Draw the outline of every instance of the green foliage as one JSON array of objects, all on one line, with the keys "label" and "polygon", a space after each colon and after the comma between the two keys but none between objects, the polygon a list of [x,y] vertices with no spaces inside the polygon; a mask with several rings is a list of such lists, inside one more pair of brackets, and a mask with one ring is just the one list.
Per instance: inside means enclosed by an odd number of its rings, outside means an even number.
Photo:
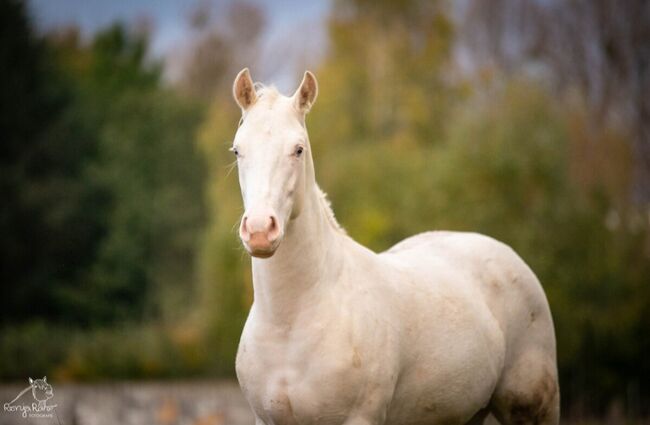
[{"label": "green foliage", "polygon": [[1,192],[4,200],[0,218],[3,285],[8,302],[0,314],[3,323],[40,319],[78,326],[179,314],[193,292],[196,238],[203,221],[202,191],[203,167],[195,149],[194,134],[202,115],[198,106],[161,87],[159,66],[146,60],[147,40],[115,25],[98,34],[90,45],[82,45],[74,33],[39,41],[32,35],[21,4],[3,0],[3,45],[0,67],[4,73],[1,109],[3,141]]},{"label": "green foliage", "polygon": [[118,326],[106,329],[100,329],[90,333],[75,332],[67,349],[67,356],[53,372],[58,379],[93,380],[108,378],[112,380],[145,378],[153,376],[164,378],[197,376],[203,369],[206,361],[205,354],[198,344],[198,340],[191,335],[185,335],[177,330],[163,328],[159,326],[150,324],[136,327],[124,327]]},{"label": "green foliage", "polygon": [[[110,190],[111,196],[108,230],[101,244],[96,261],[89,273],[90,293],[100,299],[93,299],[93,308],[104,307],[105,311],[96,310],[96,316],[123,318],[148,312],[156,317],[162,301],[178,307],[188,303],[193,281],[193,259],[197,241],[195,237],[202,223],[202,168],[194,149],[193,136],[200,115],[195,107],[174,98],[172,94],[158,91],[138,91],[126,93],[114,100],[108,109],[106,122],[102,127],[100,139],[101,160],[88,172]],[[178,312],[179,308],[168,308],[167,312]],[[151,296],[164,294],[162,300]],[[152,301],[158,305],[144,305]]]},{"label": "green foliage", "polygon": [[[3,327],[0,345],[3,361],[0,377],[21,378],[39,370],[74,378],[90,378],[112,374],[118,377],[191,373],[196,362],[182,357],[189,352],[202,353],[194,335],[188,343],[175,341],[181,331],[151,324],[134,327],[133,321],[164,322],[184,317],[192,304],[195,282],[195,252],[198,246],[197,235],[203,223],[203,165],[195,149],[194,134],[202,115],[198,105],[162,87],[158,65],[146,59],[147,40],[117,24],[99,33],[89,45],[82,44],[74,32],[62,33],[40,41],[33,35],[22,2],[0,1],[3,22],[0,67],[3,72],[0,112],[3,138],[0,188],[4,200],[0,217],[0,255],[4,301],[0,316]],[[119,324],[116,329],[82,330],[108,324]]]},{"label": "green foliage", "polygon": [[[104,231],[93,263],[85,273],[83,287],[62,293],[62,297],[77,314],[73,322],[103,323],[118,320],[179,314],[189,302],[194,280],[194,253],[197,243],[196,236],[202,224],[203,207],[201,203],[203,168],[194,147],[194,133],[201,117],[198,106],[160,87],[158,67],[145,61],[146,38],[131,35],[123,27],[116,25],[97,35],[89,49],[72,43],[59,45],[59,54],[65,66],[76,76],[81,94],[80,102],[89,112],[88,121],[93,122],[98,139],[98,158],[86,168],[86,177],[104,189],[107,197],[106,208],[101,213],[104,218]],[[76,53],[87,58],[79,63]]]},{"label": "green foliage", "polygon": [[159,81],[160,74],[158,65],[146,64],[146,56],[148,44],[146,37],[142,35],[135,35],[127,32],[121,24],[115,24],[95,36],[91,49],[92,59],[89,75],[95,85],[94,89],[102,91],[106,96],[129,87],[139,89],[155,89]]},{"label": "green foliage", "polygon": [[109,379],[114,380],[152,377],[171,378],[197,376],[204,371],[208,358],[198,334],[185,326],[166,327],[149,323],[135,326],[117,326],[95,329],[91,332],[74,328],[48,325],[41,323],[28,323],[4,329],[0,335],[0,351],[3,361],[0,365],[0,377],[20,380],[35,374],[47,375],[57,380],[86,380]]},{"label": "green foliage", "polygon": [[238,239],[236,230],[239,219],[243,211],[232,155],[228,150],[231,145],[231,139],[239,117],[239,111],[231,100],[227,98],[216,103],[209,113],[199,135],[199,144],[209,168],[207,192],[210,222],[205,233],[200,260],[200,311],[208,348],[215,353],[216,362],[213,367],[214,372],[221,374],[232,374],[234,370],[234,360],[239,338],[251,300],[252,282],[250,274],[250,262]]},{"label": "green foliage", "polygon": [[87,210],[102,209],[103,194],[95,183],[84,179],[85,165],[96,157],[96,137],[83,120],[83,115],[77,115],[76,92],[67,82],[65,76],[52,62],[51,50],[33,36],[21,2],[6,0],[0,2],[2,48],[0,52],[0,132],[2,136],[2,154],[0,158],[0,195],[2,202],[0,209],[0,261],[1,279],[6,303],[0,311],[0,323],[32,320],[37,316],[59,319],[66,315],[65,308],[57,302],[57,288],[68,285],[80,279],[81,271],[91,263],[101,232],[101,215],[88,215]]},{"label": "green foliage", "polygon": [[[329,23],[330,37],[330,53],[319,71],[320,89],[318,103],[319,119],[309,123],[311,131],[316,134],[327,133],[328,139],[352,144],[394,139],[404,144],[420,143],[433,144],[440,141],[448,112],[460,90],[446,81],[445,68],[450,59],[453,36],[453,26],[438,2],[425,5],[418,1],[382,2],[383,7],[375,7],[364,1],[351,1],[336,9]],[[316,146],[316,154],[334,145],[329,142],[324,146]],[[330,126],[321,128],[322,123]]]},{"label": "green foliage", "polygon": [[61,329],[54,329],[42,322],[30,322],[19,325],[3,327],[0,332],[0,357],[2,361],[0,365],[0,377],[5,379],[10,378],[21,380],[34,375],[44,375],[51,374],[55,365],[62,364],[67,354],[68,344],[71,339],[71,332]]}]

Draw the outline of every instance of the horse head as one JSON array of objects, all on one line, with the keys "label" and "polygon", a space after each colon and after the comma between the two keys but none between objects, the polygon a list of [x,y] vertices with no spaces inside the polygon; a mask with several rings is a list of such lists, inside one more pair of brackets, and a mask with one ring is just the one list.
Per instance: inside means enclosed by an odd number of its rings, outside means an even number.
[{"label": "horse head", "polygon": [[42,379],[38,379],[34,380],[31,378],[29,378],[29,382],[32,388],[32,393],[34,398],[38,401],[44,401],[48,400],[53,397],[53,389],[51,385],[47,381],[45,375]]},{"label": "horse head", "polygon": [[239,228],[239,235],[246,249],[252,256],[266,258],[273,255],[283,239],[289,221],[300,214],[308,183],[314,181],[313,165],[305,122],[305,117],[317,97],[318,88],[314,75],[307,70],[299,87],[291,97],[281,95],[275,88],[255,85],[247,68],[238,73],[233,86],[233,95],[242,112],[242,120],[237,132],[231,149],[237,158],[240,185],[245,209]]}]

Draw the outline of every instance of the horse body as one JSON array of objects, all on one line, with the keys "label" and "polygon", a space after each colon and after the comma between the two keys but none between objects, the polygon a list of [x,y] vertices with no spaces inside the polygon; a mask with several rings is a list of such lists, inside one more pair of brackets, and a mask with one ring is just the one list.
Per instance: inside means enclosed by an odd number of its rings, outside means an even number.
[{"label": "horse body", "polygon": [[[236,363],[239,382],[256,416],[258,425],[325,424],[447,424],[480,423],[489,411],[505,424],[526,423],[554,424],[558,422],[559,406],[553,325],[546,298],[534,274],[510,248],[490,238],[476,234],[448,232],[429,232],[412,237],[379,255],[352,240],[338,226],[320,189],[316,185],[305,131],[300,145],[308,148],[303,161],[295,148],[285,148],[284,154],[271,158],[274,168],[260,167],[251,150],[252,141],[236,140],[242,189],[247,210],[240,231],[245,247],[251,252],[255,299],[242,335]],[[316,96],[303,93],[308,74],[293,98],[257,99],[248,76],[240,74],[235,84],[235,96],[245,114],[244,123],[265,129],[267,158],[274,144],[282,145],[273,127],[261,126],[273,111],[284,107],[305,113],[300,106],[303,99],[310,106]],[[284,188],[258,188],[262,180]],[[249,126],[242,134],[254,134]],[[270,175],[260,176],[260,168]],[[259,185],[251,191],[251,181]]]},{"label": "horse body", "polygon": [[[489,409],[504,423],[553,423],[559,411],[553,323],[545,296],[536,277],[523,261],[507,246],[491,238],[479,234],[448,232],[429,232],[408,239],[382,255],[418,271],[416,280],[397,295],[405,300],[405,313],[400,320],[413,325],[417,332],[413,339],[402,343],[413,362],[412,375],[414,379],[404,386],[418,387],[418,378],[426,382],[422,392],[427,400],[423,406],[414,406],[410,412],[417,411],[418,407],[437,412],[456,412],[455,418],[437,416],[431,423],[464,423],[483,408]],[[444,407],[440,406],[440,399],[450,402]],[[394,423],[410,422],[396,417]],[[531,410],[521,418],[521,409]],[[454,409],[454,402],[462,404]]]}]

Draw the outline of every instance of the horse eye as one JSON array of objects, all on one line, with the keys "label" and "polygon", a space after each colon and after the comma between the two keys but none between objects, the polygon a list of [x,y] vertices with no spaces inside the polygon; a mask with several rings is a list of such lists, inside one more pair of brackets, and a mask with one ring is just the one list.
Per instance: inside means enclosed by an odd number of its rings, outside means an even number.
[{"label": "horse eye", "polygon": [[233,146],[229,150],[234,153],[237,157],[239,156],[239,152],[237,148]]},{"label": "horse eye", "polygon": [[295,155],[299,157],[303,152],[304,150],[305,149],[301,146],[299,146],[296,148]]}]

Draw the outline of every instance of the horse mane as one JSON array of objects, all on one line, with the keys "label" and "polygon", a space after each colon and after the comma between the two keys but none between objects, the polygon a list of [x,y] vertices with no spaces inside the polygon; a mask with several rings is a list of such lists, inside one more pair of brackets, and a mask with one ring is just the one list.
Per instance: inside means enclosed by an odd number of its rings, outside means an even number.
[{"label": "horse mane", "polygon": [[330,202],[326,193],[322,191],[322,190],[317,184],[315,189],[317,189],[321,206],[325,210],[328,221],[334,228],[336,230],[346,235],[346,231],[341,226],[336,219]]},{"label": "horse mane", "polygon": [[[267,86],[260,82],[255,82],[254,85],[255,92],[258,98],[258,101],[263,101],[269,104],[269,106],[273,104],[281,95],[280,93],[274,85]],[[244,112],[240,118],[238,123],[238,127],[240,127],[245,119],[246,113]]]},{"label": "horse mane", "polygon": [[269,103],[274,103],[277,98],[280,97],[280,93],[277,88],[273,85],[267,86],[260,82],[254,83],[255,92],[259,100],[265,99],[263,100]]}]

